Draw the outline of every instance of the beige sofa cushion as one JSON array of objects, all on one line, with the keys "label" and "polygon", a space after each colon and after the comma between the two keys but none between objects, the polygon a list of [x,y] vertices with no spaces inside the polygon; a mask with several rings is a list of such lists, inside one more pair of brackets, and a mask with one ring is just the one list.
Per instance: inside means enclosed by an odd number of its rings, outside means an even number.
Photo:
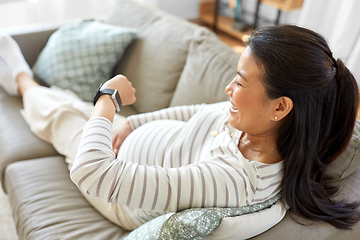
[{"label": "beige sofa cushion", "polygon": [[360,148],[360,121],[356,120],[352,137],[348,146],[342,154],[329,165],[325,173],[335,179],[341,179],[347,177],[360,167],[360,152],[359,154]]},{"label": "beige sofa cushion", "polygon": [[193,41],[190,45],[189,54],[187,58],[185,66],[171,102],[170,106],[187,105],[201,103],[213,103],[228,100],[230,97],[225,94],[224,89],[236,75],[237,65],[240,55],[236,54],[231,48],[218,40],[215,36],[207,37],[203,37],[197,41]]},{"label": "beige sofa cushion", "polygon": [[52,23],[54,24],[35,25],[17,29],[18,30],[10,30],[9,33],[19,45],[24,56],[28,64],[32,67],[36,60],[37,60],[38,56],[47,43],[48,39],[57,29],[61,25]]},{"label": "beige sofa cushion", "polygon": [[143,6],[131,0],[119,0],[112,14],[107,21],[109,23],[138,29],[138,37],[126,52],[115,72],[126,75],[137,91],[136,94],[137,100],[133,106],[140,112],[145,112],[152,111],[168,107],[186,61],[189,43],[195,39],[202,35],[212,35],[209,30],[186,21],[152,9]]},{"label": "beige sofa cushion", "polygon": [[63,157],[58,156],[32,160],[23,161],[10,164],[6,170],[5,181],[12,209],[19,239],[35,240],[48,239],[65,239],[70,240],[91,239],[122,240],[128,233],[128,232],[113,224],[96,211],[83,197],[76,186],[70,180],[69,173],[67,166]]}]

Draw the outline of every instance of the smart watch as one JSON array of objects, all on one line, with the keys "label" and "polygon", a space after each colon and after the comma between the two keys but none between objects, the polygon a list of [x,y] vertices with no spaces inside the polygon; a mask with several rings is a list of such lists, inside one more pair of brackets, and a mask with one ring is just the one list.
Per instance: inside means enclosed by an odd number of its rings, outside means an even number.
[{"label": "smart watch", "polygon": [[110,95],[115,107],[117,113],[118,112],[120,111],[122,106],[122,102],[119,94],[117,90],[109,89],[102,89],[101,91],[101,88],[103,84],[100,84],[100,85],[94,96],[94,102],[93,100],[94,105],[95,105],[100,96],[104,95],[105,94]]}]

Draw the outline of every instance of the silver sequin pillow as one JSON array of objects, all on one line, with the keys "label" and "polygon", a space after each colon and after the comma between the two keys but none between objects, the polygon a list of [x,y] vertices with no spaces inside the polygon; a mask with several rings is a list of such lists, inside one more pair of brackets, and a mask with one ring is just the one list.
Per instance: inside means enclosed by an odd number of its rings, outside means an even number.
[{"label": "silver sequin pillow", "polygon": [[113,70],[115,66],[121,58],[125,50],[136,36],[136,30],[108,24],[92,20],[86,20],[63,26],[52,34],[33,67],[34,74],[47,84],[56,86],[65,89],[69,89],[76,93],[85,101],[93,101],[93,96],[99,85],[101,83],[111,78]]},{"label": "silver sequin pillow", "polygon": [[219,226],[223,218],[230,217],[240,216],[253,213],[254,214],[258,214],[262,210],[269,208],[278,202],[281,197],[281,193],[278,194],[262,203],[255,204],[248,206],[244,206],[236,208],[221,208],[217,207],[211,208],[195,208],[189,209],[175,213],[169,213],[158,217],[140,226],[125,237],[125,240],[162,240],[166,239],[179,240],[199,240],[204,238],[212,232],[216,228]]}]

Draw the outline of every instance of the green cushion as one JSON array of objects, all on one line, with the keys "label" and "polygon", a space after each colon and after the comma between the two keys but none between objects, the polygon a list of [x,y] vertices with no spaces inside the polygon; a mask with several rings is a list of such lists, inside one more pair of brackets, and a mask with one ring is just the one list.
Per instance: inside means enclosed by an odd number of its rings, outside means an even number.
[{"label": "green cushion", "polygon": [[229,96],[225,94],[224,89],[233,79],[236,76],[237,66],[240,56],[225,44],[213,38],[203,38],[203,41],[193,41],[189,47],[189,51],[184,68],[171,101],[170,106],[177,106],[204,103],[214,103],[229,100]]},{"label": "green cushion", "polygon": [[270,207],[280,200],[281,195],[280,193],[272,198],[262,203],[236,208],[197,208],[189,209],[176,213],[169,213],[156,218],[150,221],[131,232],[124,240],[138,240],[145,239],[149,240],[162,239],[187,239],[191,240],[202,239],[211,233],[221,222],[222,218],[229,217],[233,217],[256,212]]},{"label": "green cushion", "polygon": [[35,63],[33,69],[35,75],[49,85],[54,85],[58,87],[71,90],[76,93],[85,101],[92,101],[93,96],[99,85],[101,83],[111,78],[113,70],[116,64],[121,58],[126,48],[136,36],[136,30],[112,25],[92,20],[86,20],[63,26],[51,35],[48,42]]}]

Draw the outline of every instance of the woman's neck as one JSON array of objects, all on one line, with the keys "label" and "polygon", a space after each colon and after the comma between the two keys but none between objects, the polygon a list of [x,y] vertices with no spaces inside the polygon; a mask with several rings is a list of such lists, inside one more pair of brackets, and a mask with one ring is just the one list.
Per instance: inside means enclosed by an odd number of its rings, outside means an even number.
[{"label": "woman's neck", "polygon": [[282,158],[276,147],[276,140],[275,136],[253,136],[246,133],[242,133],[240,137],[238,147],[244,157],[250,160],[269,164],[278,162],[282,160]]}]

